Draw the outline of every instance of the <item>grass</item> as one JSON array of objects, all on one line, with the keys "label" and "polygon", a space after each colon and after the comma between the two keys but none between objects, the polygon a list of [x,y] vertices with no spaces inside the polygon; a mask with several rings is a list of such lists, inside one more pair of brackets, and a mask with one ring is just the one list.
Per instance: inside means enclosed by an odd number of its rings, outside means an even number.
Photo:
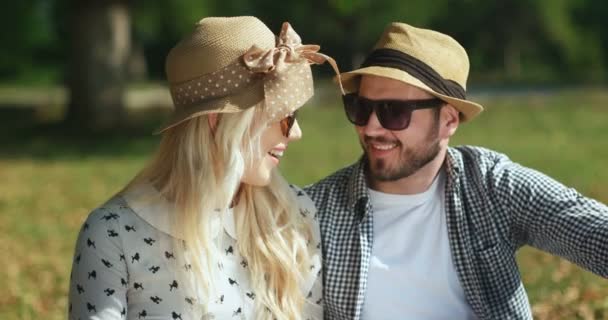
[{"label": "grass", "polygon": [[[0,319],[65,319],[66,295],[74,243],[78,228],[89,211],[119,190],[145,162],[157,143],[157,137],[148,134],[158,122],[144,129],[138,135],[66,136],[47,129],[31,128],[27,122],[0,116],[0,251],[4,255],[3,266],[0,270]],[[608,158],[608,93],[594,89],[566,91],[553,95],[527,95],[498,98],[478,97],[487,109],[476,121],[461,125],[451,145],[470,144],[485,146],[508,154],[513,160],[544,172],[589,196],[608,204],[608,172],[605,165]],[[583,270],[567,262],[526,247],[517,256],[536,319],[608,319],[608,281]],[[291,146],[281,166],[284,173],[291,182],[302,185],[310,183],[356,160],[361,153],[353,128],[346,122],[335,98],[314,101],[300,112],[300,122],[305,138]]]}]

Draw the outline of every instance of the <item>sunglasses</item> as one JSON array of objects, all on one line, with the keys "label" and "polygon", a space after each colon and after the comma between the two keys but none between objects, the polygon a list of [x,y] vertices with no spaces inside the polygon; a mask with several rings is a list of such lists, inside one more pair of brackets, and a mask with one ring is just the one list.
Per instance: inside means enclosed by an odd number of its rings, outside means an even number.
[{"label": "sunglasses", "polygon": [[350,122],[358,126],[366,126],[373,111],[375,113],[382,127],[389,130],[404,130],[409,126],[412,112],[419,109],[434,108],[442,106],[445,102],[438,98],[415,100],[372,100],[361,97],[354,93],[343,95],[343,102],[346,115]]},{"label": "sunglasses", "polygon": [[297,114],[297,110],[291,114],[284,118],[280,121],[280,125],[281,131],[284,136],[288,138],[290,134],[291,129],[295,123]]}]

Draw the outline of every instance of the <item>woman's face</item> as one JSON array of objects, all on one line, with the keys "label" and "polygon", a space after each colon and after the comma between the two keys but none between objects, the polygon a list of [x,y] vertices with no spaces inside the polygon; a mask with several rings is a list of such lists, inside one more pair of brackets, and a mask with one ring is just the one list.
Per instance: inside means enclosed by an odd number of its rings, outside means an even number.
[{"label": "woman's face", "polygon": [[262,157],[250,162],[250,166],[246,167],[241,182],[247,184],[255,186],[267,186],[270,182],[272,169],[278,165],[287,148],[288,144],[301,138],[302,133],[297,120],[295,120],[287,138],[283,133],[281,127],[281,121],[276,121],[263,130],[261,138],[261,145]]}]

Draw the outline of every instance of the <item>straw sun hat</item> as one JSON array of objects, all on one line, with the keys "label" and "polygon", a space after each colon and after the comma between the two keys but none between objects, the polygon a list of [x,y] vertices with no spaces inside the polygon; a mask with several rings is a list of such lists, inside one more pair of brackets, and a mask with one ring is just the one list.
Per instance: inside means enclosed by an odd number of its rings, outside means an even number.
[{"label": "straw sun hat", "polygon": [[224,113],[237,112],[260,105],[264,107],[271,121],[282,119],[304,104],[313,94],[313,81],[309,64],[321,64],[328,61],[339,75],[335,60],[318,52],[319,45],[302,45],[300,37],[287,22],[283,24],[278,38],[256,17],[212,17],[203,19],[197,23],[193,31],[180,41],[169,53],[166,60],[166,73],[174,106],[174,111],[170,118],[156,133],[161,132],[194,117],[210,113]]},{"label": "straw sun hat", "polygon": [[342,84],[347,92],[354,92],[358,91],[361,75],[368,75],[379,76],[394,79],[419,88],[447,102],[459,110],[462,115],[462,121],[471,120],[484,109],[481,105],[466,99],[466,83],[469,71],[469,61],[465,49],[454,39],[444,34],[426,29],[416,28],[404,23],[393,22],[388,26],[370,54],[359,69],[341,74]]}]

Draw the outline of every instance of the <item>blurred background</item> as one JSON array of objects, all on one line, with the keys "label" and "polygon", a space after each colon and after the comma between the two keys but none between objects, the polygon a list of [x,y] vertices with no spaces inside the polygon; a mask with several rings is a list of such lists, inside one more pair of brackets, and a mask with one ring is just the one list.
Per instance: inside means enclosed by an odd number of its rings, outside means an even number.
[{"label": "blurred background", "polygon": [[[152,133],[171,109],[171,101],[164,80],[164,59],[170,48],[204,16],[256,15],[278,34],[282,21],[290,21],[305,43],[320,44],[323,52],[336,58],[344,71],[360,64],[390,20],[438,30],[454,37],[467,49],[471,62],[469,98],[486,106],[486,111],[476,120],[461,126],[452,144],[476,144],[507,153],[513,160],[547,173],[586,195],[607,203],[608,115],[608,25],[608,0],[328,0],[290,1],[254,0],[19,0],[0,3],[0,169],[0,252],[4,258],[0,272],[0,319],[65,319],[69,276],[73,249],[79,227],[89,212],[122,188],[142,167],[159,141]],[[353,129],[343,116],[337,88],[330,81],[331,67],[316,67],[316,96],[302,111],[299,119],[305,138],[292,145],[281,166],[290,181],[304,186],[356,160],[361,153]],[[608,282],[567,262],[526,247],[517,256],[536,319],[608,319]]]}]

